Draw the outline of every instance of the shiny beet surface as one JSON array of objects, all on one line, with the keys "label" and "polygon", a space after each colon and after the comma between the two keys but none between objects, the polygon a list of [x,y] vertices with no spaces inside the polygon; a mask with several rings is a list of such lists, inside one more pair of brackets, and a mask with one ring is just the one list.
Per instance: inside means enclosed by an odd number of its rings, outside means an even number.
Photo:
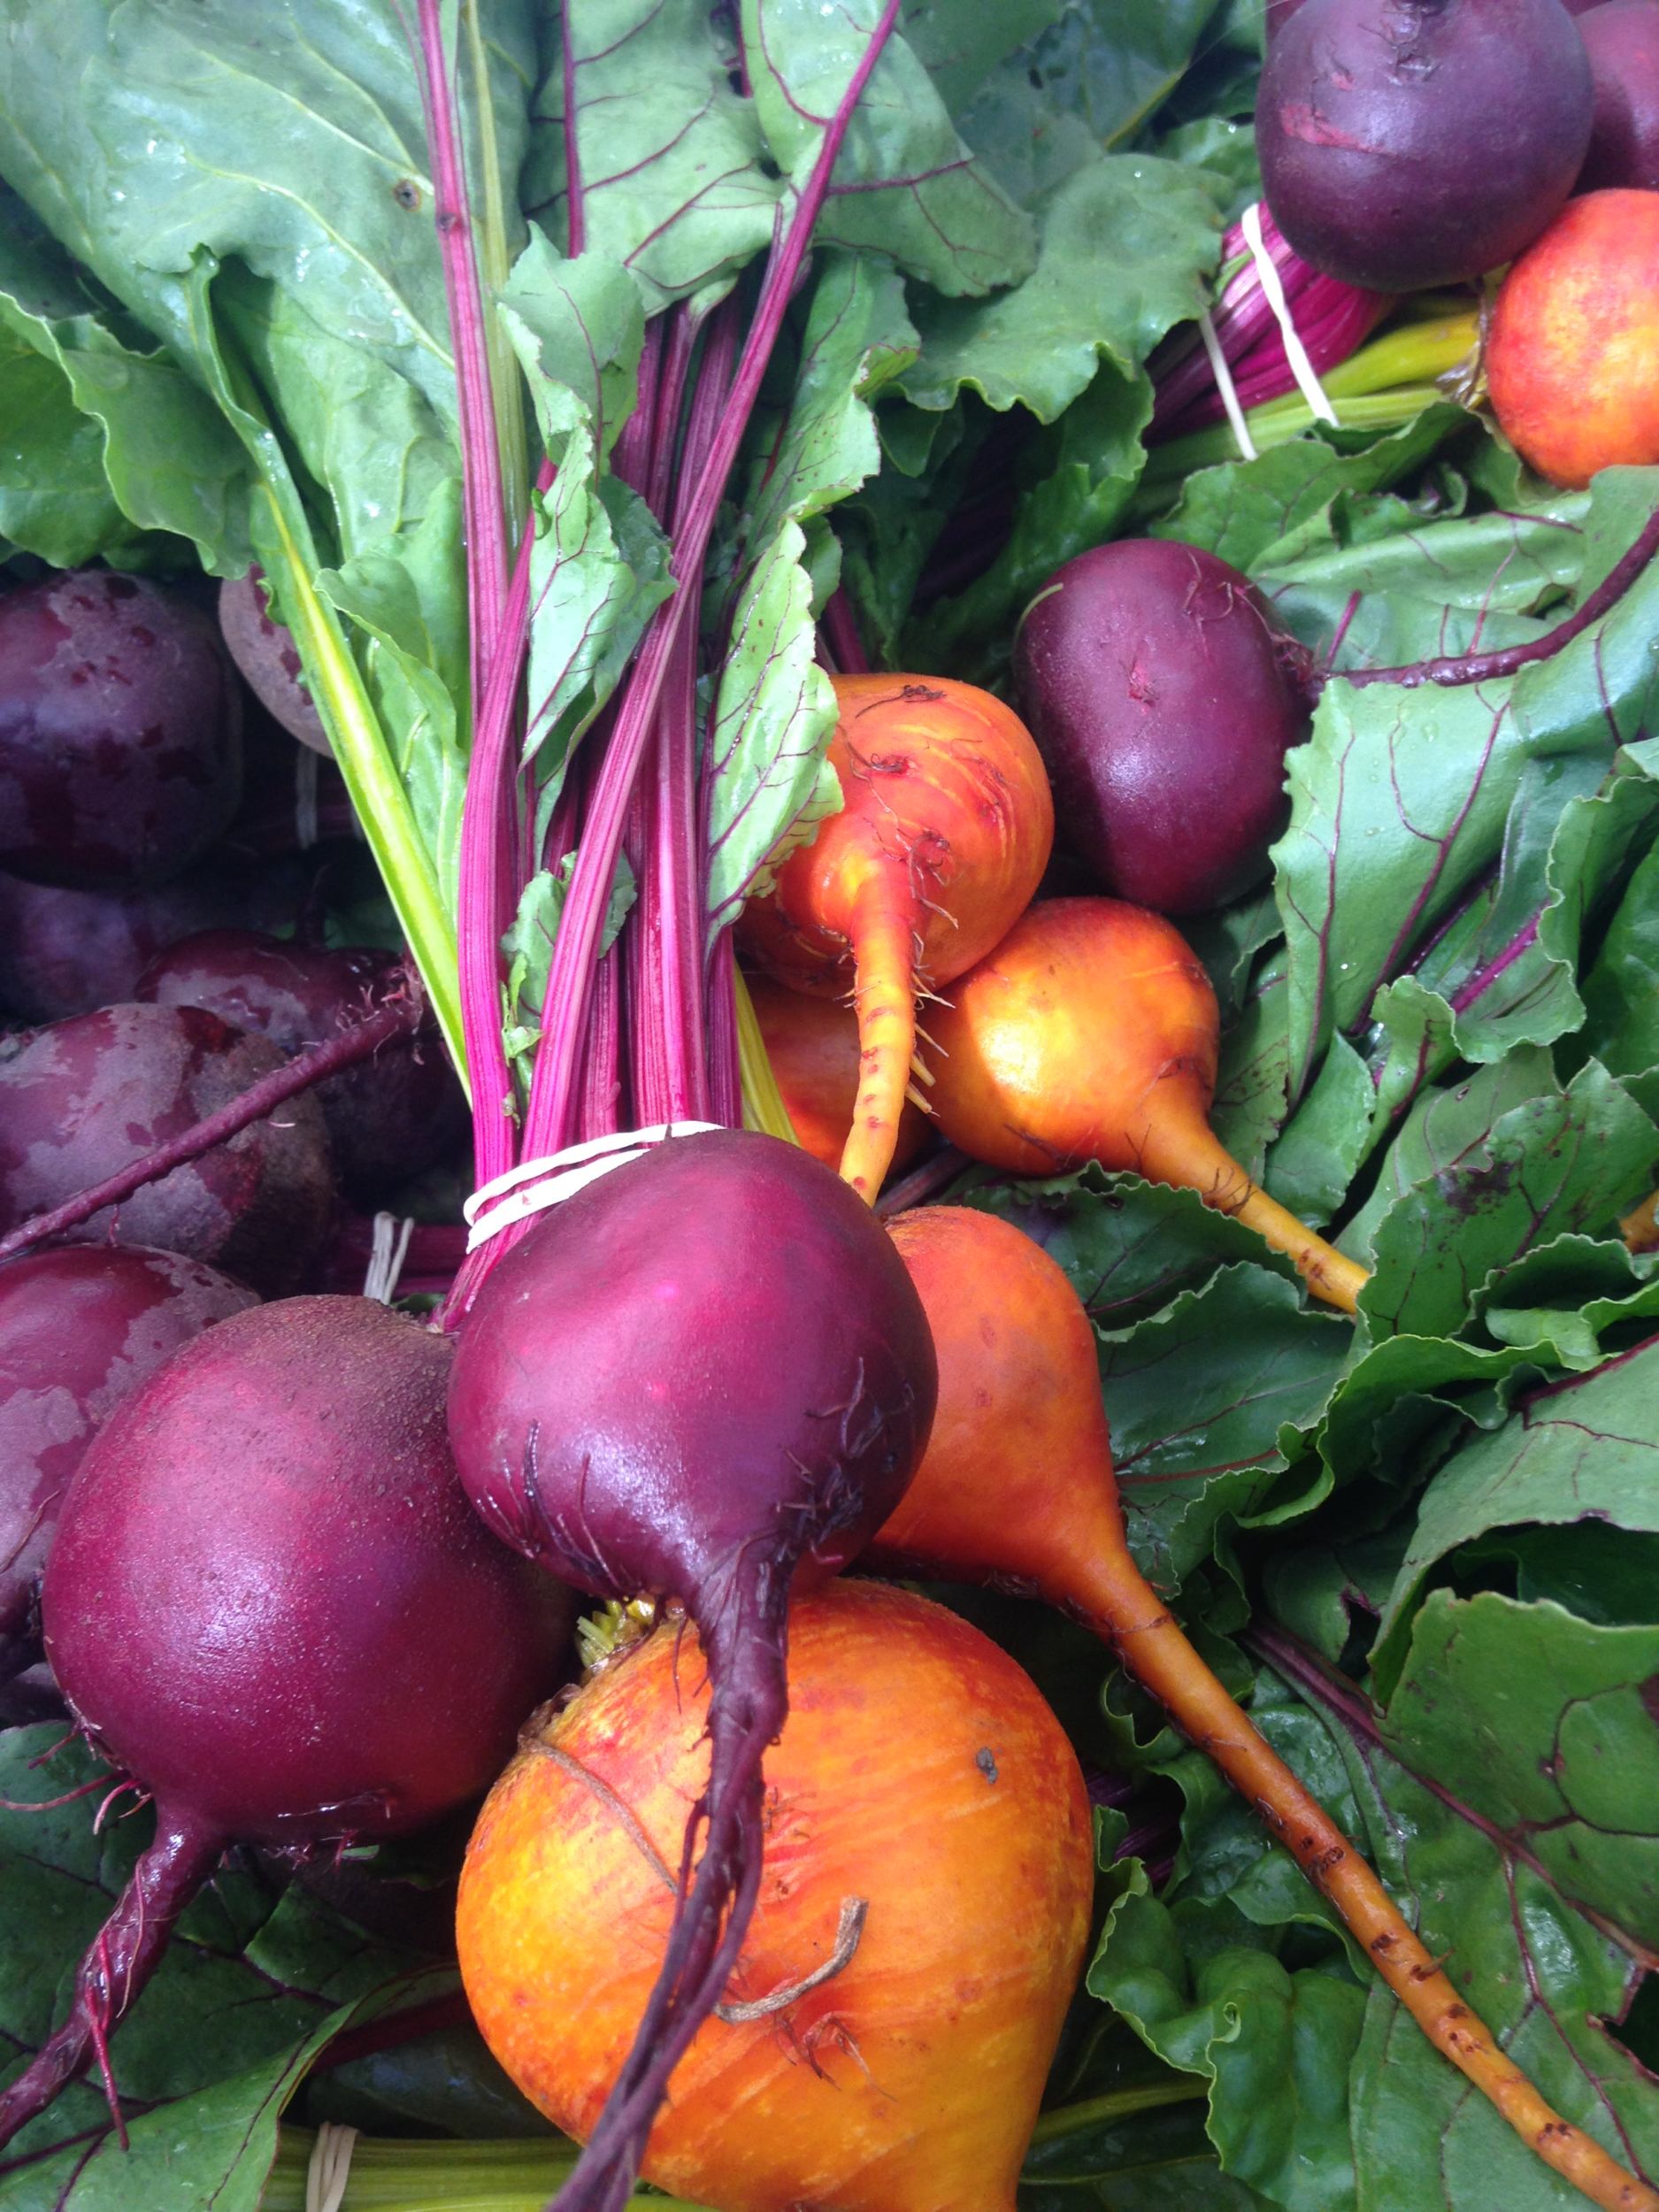
[{"label": "shiny beet surface", "polygon": [[[284,1063],[280,1049],[200,1009],[121,1004],[0,1041],[0,1234],[101,1181],[224,1106]],[[93,1217],[75,1234],[77,1241],[150,1245],[209,1262],[270,1296],[303,1286],[328,1245],[334,1222],[337,1190],[321,1109],[303,1094],[234,1138]]]},{"label": "shiny beet surface", "polygon": [[[178,941],[149,965],[135,985],[134,997],[152,1003],[203,1007],[292,1055],[323,1041],[407,985],[402,964],[393,954],[374,949],[332,949],[282,941],[252,930],[219,928]],[[385,1045],[373,1057],[328,1079],[314,1094],[325,1115],[342,1184],[353,1197],[372,1205],[389,1188],[432,1166],[459,1141],[467,1125],[465,1100],[442,1049],[435,1024],[428,1018],[417,1038]]]},{"label": "shiny beet surface", "polygon": [[1267,872],[1269,847],[1287,819],[1284,757],[1307,733],[1309,704],[1296,680],[1302,649],[1273,631],[1260,596],[1244,576],[1212,555],[1172,541],[1125,540],[1085,552],[1060,569],[1028,609],[1015,643],[1018,701],[1053,780],[1057,839],[1083,856],[1106,891],[1168,915],[1201,911],[1239,895]]},{"label": "shiny beet surface", "polygon": [[1352,284],[1396,293],[1470,280],[1512,258],[1543,230],[1572,190],[1589,142],[1593,108],[1590,71],[1582,40],[1559,0],[1307,0],[1272,40],[1257,93],[1256,134],[1266,199],[1286,239],[1316,269]]},{"label": "shiny beet surface", "polygon": [[88,887],[125,887],[162,880],[180,872],[224,831],[235,810],[242,783],[241,695],[235,674],[211,620],[177,593],[146,580],[98,570],[65,573],[0,596],[0,867],[39,881]]},{"label": "shiny beet surface", "polygon": [[0,1266],[0,1677],[36,1655],[31,1617],[65,1490],[103,1421],[176,1349],[211,1325],[257,1302],[253,1293],[198,1262],[146,1248],[66,1245],[25,1255]]}]

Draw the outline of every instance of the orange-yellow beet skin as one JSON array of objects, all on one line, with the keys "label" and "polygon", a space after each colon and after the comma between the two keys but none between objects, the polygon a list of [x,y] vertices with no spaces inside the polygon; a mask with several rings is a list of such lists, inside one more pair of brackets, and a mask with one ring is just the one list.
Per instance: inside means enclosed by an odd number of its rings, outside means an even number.
[{"label": "orange-yellow beet skin", "polygon": [[[791,989],[757,974],[748,979],[748,987],[772,1070],[798,1142],[815,1157],[833,1169],[840,1162],[851,1128],[861,1074],[860,1047],[856,1017],[850,1006]],[[898,1173],[917,1158],[931,1139],[927,1118],[916,1107],[907,1103],[900,1116],[890,1171]]]},{"label": "orange-yellow beet skin", "polygon": [[[837,1583],[798,1601],[791,1610],[788,1724],[767,1760],[767,1844],[759,1901],[729,1999],[753,2000],[795,1985],[833,1955],[843,1900],[862,1897],[869,1908],[856,1953],[835,1978],[759,2021],[706,2023],[677,2070],[649,2142],[645,2175],[677,2194],[733,2212],[1011,2212],[1017,2177],[1086,1943],[1092,1886],[1091,1821],[1081,1776],[1063,1731],[1024,1672],[974,1628],[923,1598],[874,1584]],[[660,1961],[672,1905],[671,1891],[616,1808],[626,1805],[663,1863],[675,1865],[687,1809],[707,1778],[706,1691],[695,1632],[664,1628],[603,1671],[507,1770],[480,1816],[462,1878],[457,1932],[466,1993],[490,2048],[518,2085],[560,2127],[585,2138],[625,2055]]]},{"label": "orange-yellow beet skin", "polygon": [[1218,1015],[1209,978],[1173,925],[1150,911],[1102,898],[1048,900],[1028,909],[991,954],[956,984],[949,1004],[929,1016],[927,1063],[936,1078],[929,1100],[945,1136],[977,1159],[1019,1174],[1050,1174],[1096,1159],[1112,1170],[1141,1171],[1153,1179],[1201,1183],[1203,1171],[1241,1181],[1207,1130],[1217,1061]]},{"label": "orange-yellow beet skin", "polygon": [[840,720],[829,750],[844,803],[780,869],[772,892],[746,907],[740,934],[746,953],[791,988],[824,995],[852,988],[859,1025],[861,1076],[840,1172],[872,1202],[891,1165],[915,1048],[917,992],[947,984],[993,948],[1033,895],[1052,849],[1054,819],[1048,779],[1033,740],[1016,715],[993,695],[949,679],[883,674],[835,680]]},{"label": "orange-yellow beet skin", "polygon": [[1486,342],[1486,369],[1492,403],[1502,429],[1533,468],[1561,487],[1581,488],[1603,466],[1659,463],[1659,192],[1611,188],[1575,198],[1514,265],[1501,288]]}]

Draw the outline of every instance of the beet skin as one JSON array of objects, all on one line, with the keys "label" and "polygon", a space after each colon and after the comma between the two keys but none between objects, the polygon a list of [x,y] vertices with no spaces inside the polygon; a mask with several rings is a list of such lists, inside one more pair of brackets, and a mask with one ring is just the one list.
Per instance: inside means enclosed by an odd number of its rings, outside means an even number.
[{"label": "beet skin", "polygon": [[175,1350],[206,1329],[257,1302],[254,1294],[209,1267],[171,1253],[134,1247],[67,1245],[31,1253],[0,1266],[0,1680],[38,1655],[30,1620],[65,1491],[102,1422]]},{"label": "beet skin", "polygon": [[1266,200],[1286,241],[1316,269],[1356,286],[1401,293],[1470,280],[1513,258],[1543,230],[1571,193],[1590,140],[1593,104],[1590,69],[1583,42],[1560,0],[1306,0],[1272,40],[1258,89],[1256,131]]},{"label": "beet skin", "polygon": [[457,1808],[495,1777],[535,1703],[556,1687],[572,1610],[568,1594],[491,1540],[469,1509],[447,1447],[444,1411],[451,1349],[443,1338],[367,1299],[319,1296],[256,1308],[224,1321],[183,1348],[116,1410],[85,1457],[65,1501],[41,1598],[46,1649],[72,1712],[92,1741],[156,1801],[156,1834],[79,1970],[65,2021],[0,2095],[0,2146],[10,2140],[101,2048],[152,1972],[178,1916],[234,1839],[303,1850],[402,1834]]},{"label": "beet skin", "polygon": [[1089,863],[1103,887],[1132,903],[1174,915],[1204,910],[1239,895],[1266,872],[1268,849],[1286,822],[1285,752],[1307,734],[1309,706],[1294,679],[1305,656],[1272,629],[1262,600],[1245,577],[1213,555],[1172,541],[1126,540],[1085,552],[1061,568],[1027,609],[1016,641],[1015,664],[1020,704],[1054,782],[1057,835]]},{"label": "beet skin", "polygon": [[[96,1186],[221,1108],[285,1064],[279,1048],[199,1009],[121,1004],[0,1041],[0,1234]],[[302,1094],[231,1140],[90,1217],[74,1234],[79,1241],[147,1244],[210,1262],[271,1296],[303,1286],[331,1239],[337,1197],[326,1133],[315,1098]]]},{"label": "beet skin", "polygon": [[[252,929],[213,929],[181,940],[160,954],[140,976],[133,995],[142,1002],[203,1007],[293,1056],[327,1041],[349,1023],[409,987],[403,964],[394,954],[375,949],[321,947],[283,941]],[[443,1050],[435,1022],[427,1015],[419,1036],[385,1044],[373,1057],[331,1078],[317,1087],[342,1184],[353,1198],[371,1207],[391,1190],[432,1166],[463,1139],[467,1125],[465,1101]]]},{"label": "beet skin", "polygon": [[241,695],[234,673],[212,621],[178,594],[142,580],[96,570],[60,575],[0,596],[0,867],[40,881],[89,887],[119,887],[164,879],[183,869],[227,828],[242,785]]}]

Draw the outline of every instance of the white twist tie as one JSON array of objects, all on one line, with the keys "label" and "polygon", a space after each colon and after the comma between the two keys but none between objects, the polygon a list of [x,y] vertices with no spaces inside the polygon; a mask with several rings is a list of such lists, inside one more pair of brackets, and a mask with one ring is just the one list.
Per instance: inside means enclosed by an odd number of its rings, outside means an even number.
[{"label": "white twist tie", "polygon": [[1317,418],[1333,426],[1340,426],[1338,414],[1325,392],[1298,333],[1283,286],[1280,273],[1265,244],[1262,225],[1260,203],[1251,203],[1244,211],[1239,221],[1264,296],[1279,324],[1287,361],[1297,386]]},{"label": "white twist tie", "polygon": [[319,2128],[307,2169],[305,2189],[305,2212],[341,2212],[348,2185],[351,2161],[359,2132],[355,2127],[324,2122]]},{"label": "white twist tie", "polygon": [[1243,460],[1249,461],[1257,457],[1257,450],[1248,427],[1232,373],[1210,312],[1204,310],[1198,317],[1199,330],[1228,421]]},{"label": "white twist tie", "polygon": [[525,1163],[481,1187],[464,1203],[463,1213],[469,1225],[468,1253],[477,1249],[502,1230],[565,1201],[601,1177],[639,1158],[664,1141],[718,1131],[724,1125],[687,1119],[589,1140],[543,1158]]},{"label": "white twist tie", "polygon": [[412,1217],[401,1219],[388,1212],[380,1211],[373,1216],[372,1251],[364,1283],[363,1296],[389,1305],[394,1297],[408,1251],[415,1223]]}]

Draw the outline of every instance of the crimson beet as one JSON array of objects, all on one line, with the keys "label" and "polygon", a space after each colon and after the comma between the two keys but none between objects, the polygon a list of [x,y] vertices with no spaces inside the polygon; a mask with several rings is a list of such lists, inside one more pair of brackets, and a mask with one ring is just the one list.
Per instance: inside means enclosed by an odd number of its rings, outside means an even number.
[{"label": "crimson beet", "polygon": [[[134,992],[141,1002],[202,1007],[294,1054],[323,1041],[407,985],[402,963],[391,953],[368,949],[334,949],[282,941],[250,929],[219,929],[199,933],[174,944],[147,966]],[[327,1079],[314,1094],[324,1112],[342,1186],[355,1197],[372,1205],[391,1187],[433,1165],[457,1143],[467,1125],[465,1101],[443,1051],[435,1024],[428,1015],[417,1036],[386,1044],[371,1058]]]},{"label": "crimson beet", "polygon": [[0,2097],[0,2144],[43,2108],[124,2015],[164,1950],[176,1918],[233,1839],[302,1849],[403,1834],[463,1804],[493,1779],[532,1707],[555,1687],[571,1615],[568,1594],[490,1539],[468,1508],[444,1439],[448,1341],[370,1300],[320,1296],[258,1307],[222,1322],[179,1352],[114,1413],[87,1455],[65,1502],[42,1595],[46,1648],[69,1706],[93,1742],[156,1798],[156,1835],[79,1971],[66,2020]]},{"label": "crimson beet", "polygon": [[1471,280],[1512,258],[1544,229],[1571,192],[1590,140],[1593,98],[1585,45],[1560,0],[1306,0],[1271,41],[1260,83],[1255,124],[1266,200],[1286,241],[1315,268],[1350,284],[1402,293]]},{"label": "crimson beet", "polygon": [[[280,1049],[199,1008],[120,1004],[0,1041],[0,1234],[104,1179],[224,1106],[285,1063]],[[75,1233],[79,1240],[146,1244],[210,1262],[271,1296],[302,1286],[329,1242],[338,1197],[322,1111],[313,1098],[302,1094],[236,1136],[90,1217]]]},{"label": "crimson beet", "polygon": [[1089,550],[1063,566],[1032,602],[1017,636],[1015,664],[1020,705],[1054,781],[1057,834],[1094,869],[1102,887],[1129,902],[1173,915],[1204,910],[1240,894],[1266,872],[1269,846],[1286,823],[1285,753],[1306,734],[1310,710],[1303,649],[1272,628],[1262,599],[1245,576],[1213,555],[1173,541],[1125,540]]},{"label": "crimson beet", "polygon": [[32,1617],[64,1494],[101,1423],[175,1350],[208,1327],[257,1302],[253,1293],[199,1262],[140,1247],[66,1245],[26,1255],[0,1266],[0,1679],[29,1663],[38,1653]]},{"label": "crimson beet", "polygon": [[241,698],[235,675],[211,620],[176,592],[134,577],[88,570],[63,574],[0,596],[0,867],[35,880],[90,887],[156,882],[180,872],[226,829],[236,808],[242,780]]}]

